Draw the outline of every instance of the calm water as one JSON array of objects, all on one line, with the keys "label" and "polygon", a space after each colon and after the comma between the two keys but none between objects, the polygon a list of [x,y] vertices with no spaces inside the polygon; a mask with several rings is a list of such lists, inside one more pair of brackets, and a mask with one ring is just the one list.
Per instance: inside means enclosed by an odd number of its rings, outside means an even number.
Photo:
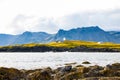
[{"label": "calm water", "polygon": [[71,52],[72,53],[68,52],[56,53],[50,52],[46,52],[48,53],[0,53],[0,66],[5,67],[12,67],[20,69],[32,69],[44,67],[51,66],[49,67],[55,68],[59,66],[61,66],[65,64],[66,63],[70,63],[77,62],[75,63],[80,64],[84,61],[89,61],[93,64],[90,65],[94,65],[98,64],[104,66],[107,64],[111,64],[115,62],[120,62],[120,53],[83,53],[79,52],[75,53]]}]

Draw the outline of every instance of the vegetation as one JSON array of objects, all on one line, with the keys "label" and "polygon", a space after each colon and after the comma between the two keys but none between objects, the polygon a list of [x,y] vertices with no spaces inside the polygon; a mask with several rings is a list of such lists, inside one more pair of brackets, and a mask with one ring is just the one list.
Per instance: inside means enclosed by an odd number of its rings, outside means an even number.
[{"label": "vegetation", "polygon": [[120,44],[113,43],[107,42],[103,43],[97,42],[89,42],[85,41],[71,40],[72,41],[65,40],[67,41],[59,42],[60,41],[56,42],[51,42],[46,44],[34,43],[25,44],[19,45],[15,45],[5,46],[1,46],[0,49],[12,49],[16,48],[14,49],[19,48],[23,48],[21,49],[26,48],[31,48],[38,47],[36,48],[41,47],[43,47],[52,48],[50,47],[55,48],[62,48],[63,49],[64,48],[66,50],[78,47],[83,47],[90,48],[94,49],[92,48],[97,49],[105,49],[103,48],[108,49],[113,49],[119,51],[120,51]]}]

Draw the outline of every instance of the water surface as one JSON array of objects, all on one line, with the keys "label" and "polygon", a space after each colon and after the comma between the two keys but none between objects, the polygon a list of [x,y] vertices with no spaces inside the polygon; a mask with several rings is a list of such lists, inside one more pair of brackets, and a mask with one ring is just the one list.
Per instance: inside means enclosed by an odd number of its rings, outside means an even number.
[{"label": "water surface", "polygon": [[54,68],[59,67],[57,66],[62,66],[66,63],[72,63],[77,62],[75,63],[80,64],[84,61],[88,61],[92,63],[91,65],[98,65],[105,66],[107,64],[111,64],[116,62],[120,62],[120,53],[98,53],[97,51],[97,53],[77,52],[63,52],[57,53],[51,52],[47,52],[45,53],[0,53],[0,66],[3,67],[12,67],[20,69],[32,69],[44,67],[49,67],[47,66]]}]

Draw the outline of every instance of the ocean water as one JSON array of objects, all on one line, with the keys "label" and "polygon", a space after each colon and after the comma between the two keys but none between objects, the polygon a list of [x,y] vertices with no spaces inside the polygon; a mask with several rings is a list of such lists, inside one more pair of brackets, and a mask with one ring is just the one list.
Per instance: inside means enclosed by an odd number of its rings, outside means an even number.
[{"label": "ocean water", "polygon": [[[60,66],[64,66],[67,62],[68,64],[71,63],[78,63],[75,65],[80,64],[82,64],[83,61],[88,61],[92,63],[90,65],[98,65],[104,66],[108,64],[111,64],[116,62],[120,62],[120,53],[98,53],[100,52],[95,53],[79,52],[61,52],[57,53],[51,52],[46,52],[44,53],[0,53],[0,67],[12,67],[20,69],[31,69],[42,68],[47,67],[56,68]],[[85,65],[85,66],[89,66],[89,65]]]}]

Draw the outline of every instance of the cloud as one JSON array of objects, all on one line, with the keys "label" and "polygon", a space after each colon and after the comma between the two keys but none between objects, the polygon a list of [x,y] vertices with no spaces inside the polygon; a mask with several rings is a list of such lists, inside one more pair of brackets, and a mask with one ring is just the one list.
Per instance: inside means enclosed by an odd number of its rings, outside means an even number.
[{"label": "cloud", "polygon": [[23,32],[26,31],[28,26],[32,26],[31,22],[35,21],[34,20],[34,17],[27,16],[21,15],[17,15],[19,16],[16,16],[13,20],[9,26],[8,24],[9,28],[8,26],[9,30],[9,32],[14,34],[18,34]]},{"label": "cloud", "polygon": [[39,32],[37,31],[42,31],[50,33],[55,33],[60,29],[56,26],[58,25],[54,22],[54,19],[50,18],[40,18],[39,20],[38,18],[37,24],[30,29],[34,31],[35,31]]},{"label": "cloud", "polygon": [[[119,27],[118,27],[120,24],[118,23],[120,18],[119,15],[120,7],[119,2],[120,4],[120,0],[79,0],[0,0],[0,33],[8,33],[15,34],[20,33],[26,30],[35,31],[44,31],[52,33],[56,32],[59,28],[68,29],[75,27],[85,26],[94,25],[99,25],[106,29],[106,30],[111,29],[119,29]],[[46,20],[41,20],[41,18],[44,19]],[[112,11],[107,11],[110,10]]]},{"label": "cloud", "polygon": [[103,11],[99,11],[95,12],[97,11],[91,12],[83,12],[70,15],[66,16],[63,17],[58,19],[58,20],[55,21],[58,23],[59,23],[59,27],[64,28],[62,29],[66,28],[64,29],[69,29],[73,27],[77,27],[88,26],[92,26],[97,25],[106,30],[120,30],[120,21],[119,23],[120,19],[120,9],[117,9],[108,11],[101,10]]},{"label": "cloud", "polygon": [[17,34],[23,33],[24,31],[28,31],[37,32],[42,31],[50,33],[55,33],[60,29],[65,29],[67,30],[73,28],[81,27],[96,26],[101,26],[99,27],[105,30],[120,30],[120,23],[119,25],[120,17],[120,9],[113,9],[115,10],[103,11],[105,10],[100,11],[96,11],[92,12],[94,11],[83,12],[75,13],[70,15],[64,16],[58,18],[42,17],[30,16],[22,15],[18,15],[14,18],[10,24],[11,25],[7,25],[7,29],[5,26],[5,28],[1,27],[1,32],[3,31],[4,33]]},{"label": "cloud", "polygon": [[29,16],[21,15],[16,16],[15,18],[9,26],[9,31],[10,29],[11,33],[15,34],[19,34],[25,32],[26,31],[37,32],[42,31],[50,33],[56,33],[56,32],[58,29],[53,19],[51,18],[47,18],[43,17],[45,18],[41,17]]}]

